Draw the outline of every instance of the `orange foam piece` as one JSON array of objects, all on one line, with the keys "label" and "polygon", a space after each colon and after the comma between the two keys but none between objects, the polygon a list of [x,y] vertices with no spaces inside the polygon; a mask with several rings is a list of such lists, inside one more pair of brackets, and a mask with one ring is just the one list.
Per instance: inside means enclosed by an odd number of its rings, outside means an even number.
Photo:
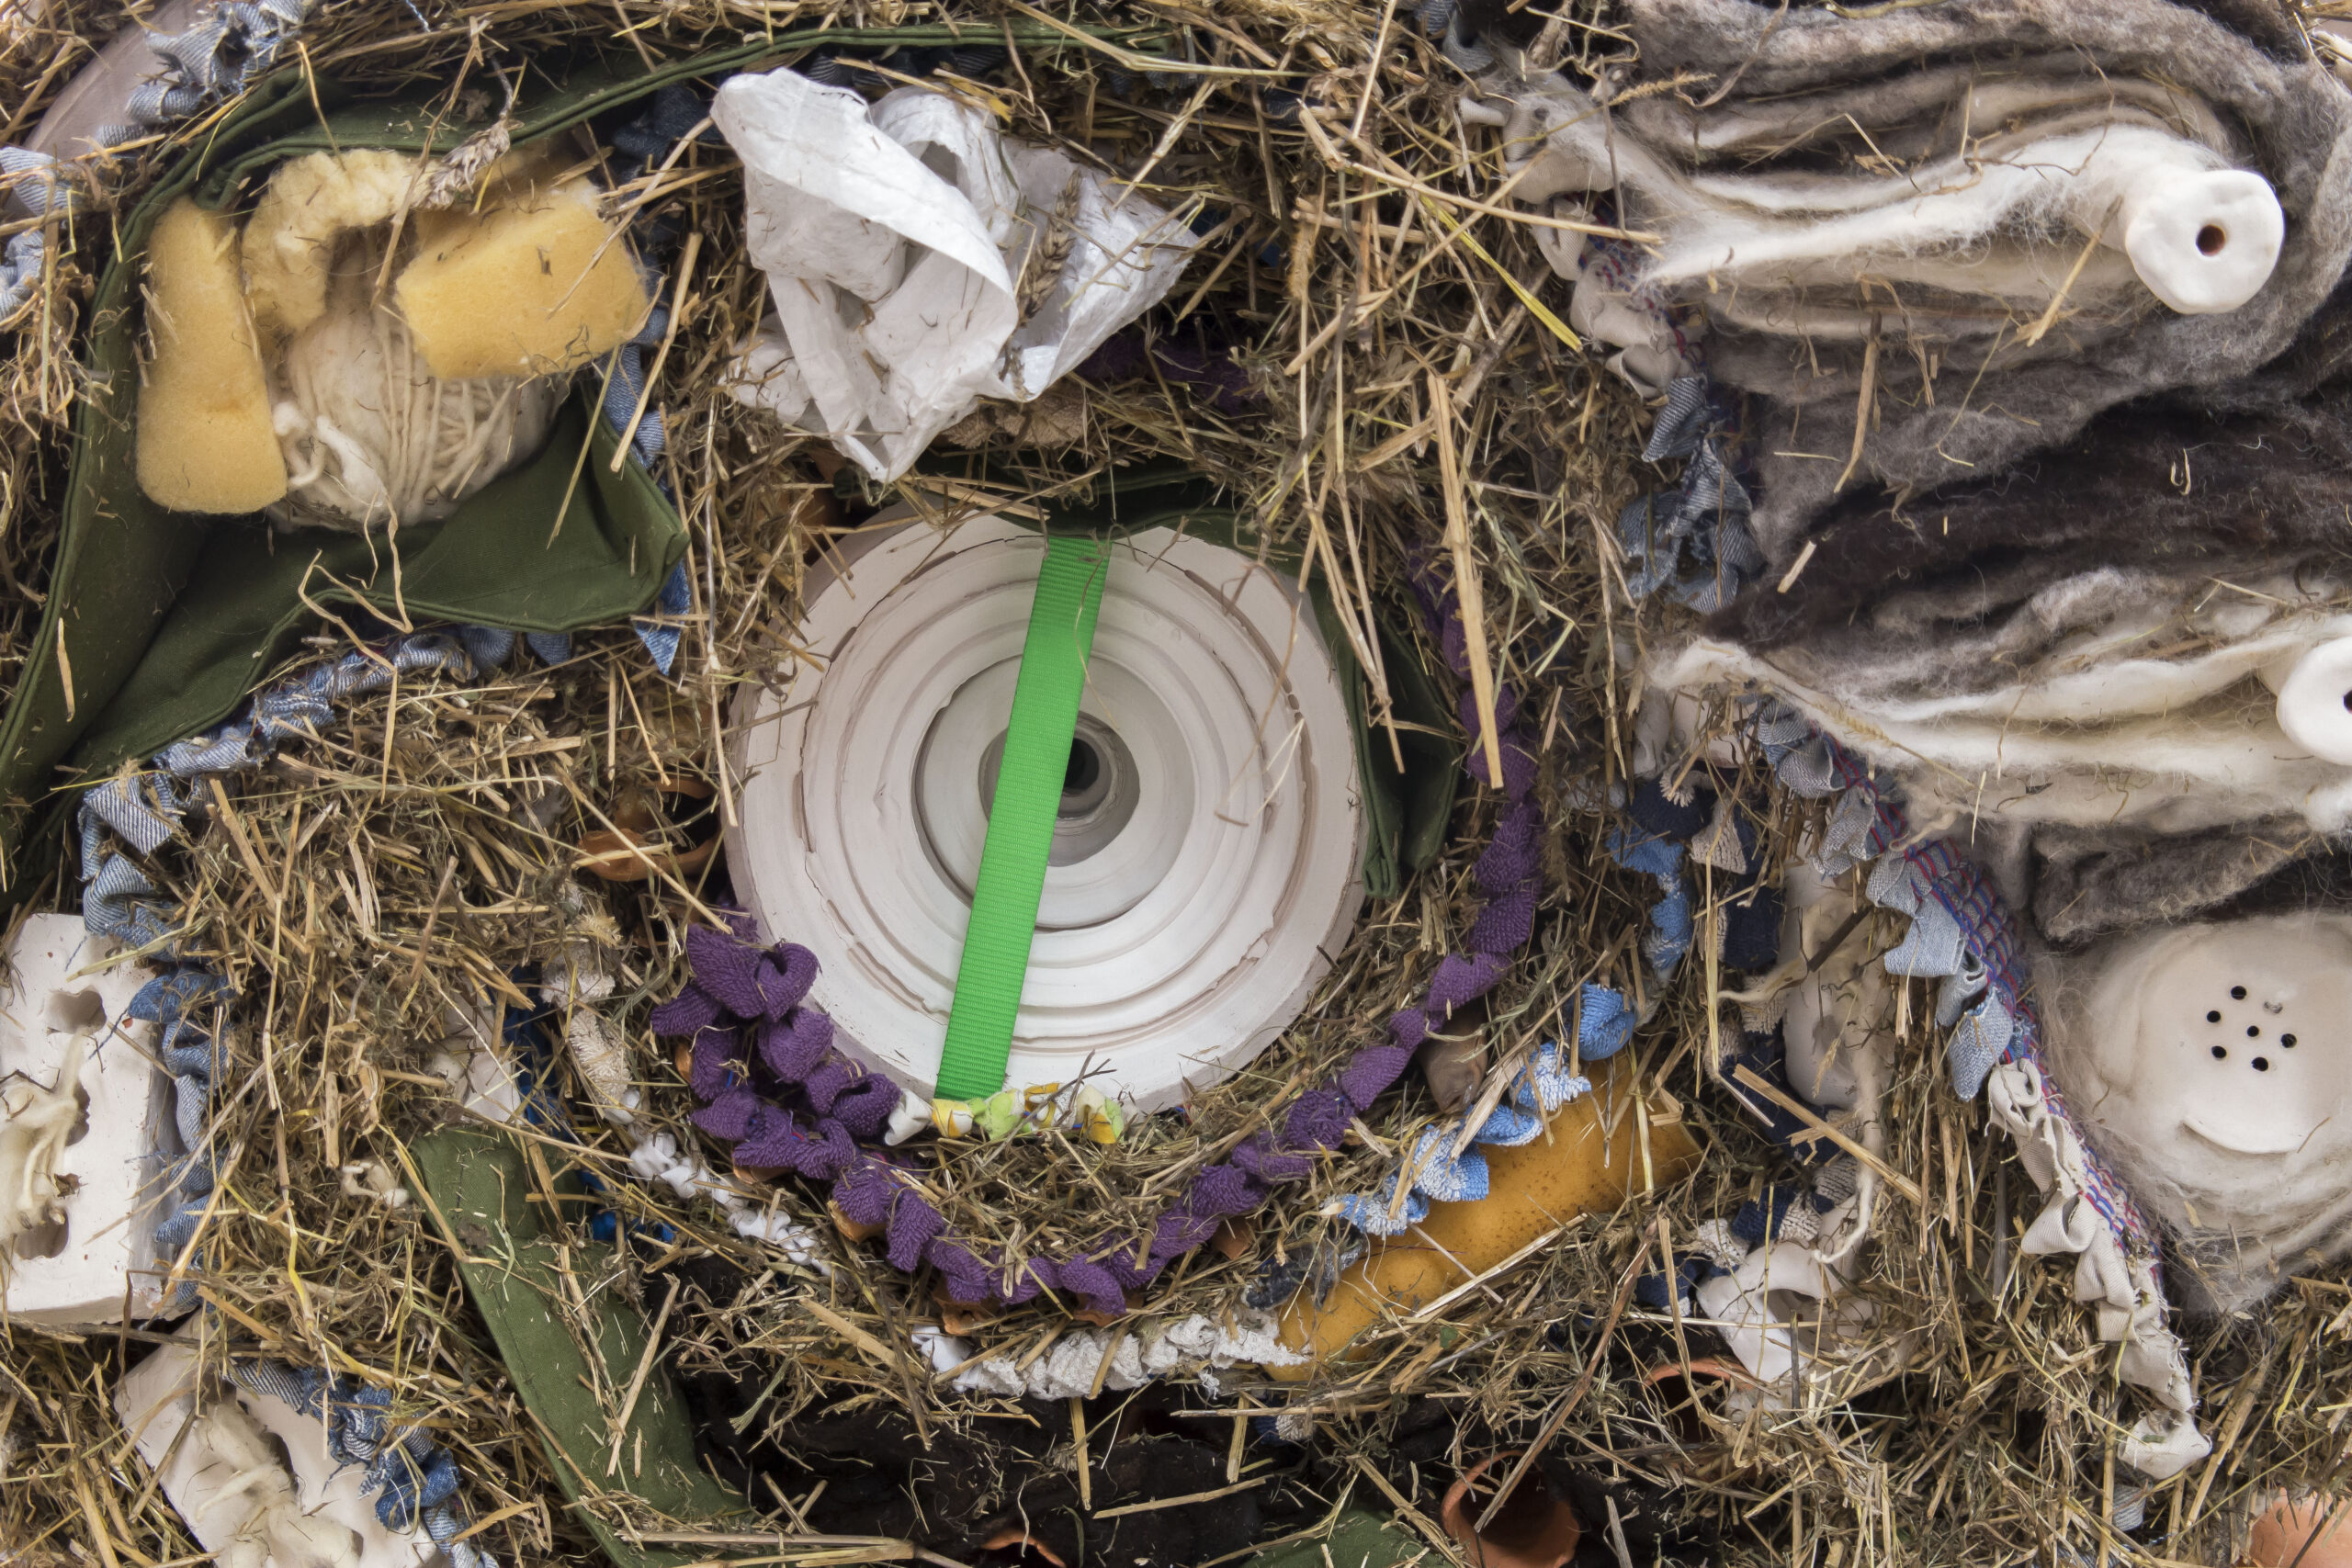
[{"label": "orange foam piece", "polygon": [[1647,1105],[1647,1170],[1636,1113],[1626,1094],[1633,1076],[1622,1055],[1586,1069],[1594,1089],[1555,1112],[1544,1135],[1518,1147],[1485,1146],[1490,1194],[1478,1201],[1432,1202],[1426,1220],[1395,1238],[1373,1242],[1370,1253],[1343,1273],[1319,1311],[1306,1290],[1295,1296],[1280,1316],[1280,1342],[1307,1356],[1303,1363],[1266,1369],[1279,1381],[1305,1382],[1323,1360],[1346,1358],[1351,1341],[1390,1314],[1408,1314],[1509,1258],[1566,1221],[1584,1213],[1614,1208],[1631,1192],[1668,1186],[1694,1169],[1701,1152],[1671,1100],[1654,1093]]},{"label": "orange foam piece", "polygon": [[273,423],[267,382],[243,290],[240,242],[234,222],[182,197],[166,210],[151,233],[147,257],[149,360],[144,369],[134,429],[135,472],[141,490],[158,504],[174,511],[222,514],[255,512],[287,494],[288,473]]}]

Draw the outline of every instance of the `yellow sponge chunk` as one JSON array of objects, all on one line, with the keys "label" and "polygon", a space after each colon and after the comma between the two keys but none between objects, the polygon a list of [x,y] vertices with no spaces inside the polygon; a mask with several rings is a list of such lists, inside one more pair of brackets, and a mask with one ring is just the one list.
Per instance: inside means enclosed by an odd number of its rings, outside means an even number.
[{"label": "yellow sponge chunk", "polygon": [[266,379],[240,282],[239,241],[232,220],[200,209],[183,196],[158,220],[148,245],[149,356],[134,430],[136,475],[143,492],[168,510],[209,513],[254,512],[284,497],[288,477],[273,423]]},{"label": "yellow sponge chunk", "polygon": [[1319,1307],[1311,1290],[1295,1296],[1280,1315],[1280,1342],[1308,1358],[1303,1362],[1266,1368],[1277,1381],[1305,1382],[1326,1361],[1351,1358],[1358,1337],[1395,1316],[1405,1315],[1493,1269],[1575,1216],[1614,1207],[1631,1193],[1672,1184],[1695,1168],[1701,1152],[1672,1101],[1660,1094],[1637,1107],[1630,1102],[1634,1073],[1621,1071],[1622,1055],[1587,1070],[1594,1090],[1565,1104],[1550,1118],[1544,1136],[1523,1145],[1486,1147],[1490,1196],[1472,1202],[1430,1202],[1428,1219],[1394,1238],[1372,1243],[1369,1255],[1345,1271]]},{"label": "yellow sponge chunk", "polygon": [[408,197],[418,180],[418,163],[412,156],[383,151],[356,151],[342,154],[314,153],[288,161],[275,171],[246,228],[243,243],[247,299],[256,325],[266,337],[290,336],[318,319],[325,309],[329,269],[337,240],[345,232],[387,222]]},{"label": "yellow sponge chunk", "polygon": [[[567,166],[566,148],[560,139],[548,139],[507,152],[457,188],[412,209],[405,222],[416,252],[431,253],[445,249],[464,236],[483,212],[501,207],[528,207],[538,200],[542,188],[558,184]],[[436,182],[449,175],[447,164],[435,175]]]},{"label": "yellow sponge chunk", "polygon": [[428,367],[441,378],[542,375],[573,367],[620,344],[635,330],[648,309],[647,295],[627,245],[596,212],[594,188],[581,181],[538,193],[513,207],[492,208],[441,235],[401,270],[393,292]]}]

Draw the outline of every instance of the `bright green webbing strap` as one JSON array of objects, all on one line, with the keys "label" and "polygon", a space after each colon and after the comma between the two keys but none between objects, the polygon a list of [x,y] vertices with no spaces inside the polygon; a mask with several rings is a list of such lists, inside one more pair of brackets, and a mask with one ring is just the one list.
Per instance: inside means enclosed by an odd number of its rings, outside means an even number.
[{"label": "bright green webbing strap", "polygon": [[937,1079],[936,1097],[974,1101],[1005,1089],[1008,1058],[1023,986],[1109,560],[1105,541],[1049,535],[1032,609]]}]

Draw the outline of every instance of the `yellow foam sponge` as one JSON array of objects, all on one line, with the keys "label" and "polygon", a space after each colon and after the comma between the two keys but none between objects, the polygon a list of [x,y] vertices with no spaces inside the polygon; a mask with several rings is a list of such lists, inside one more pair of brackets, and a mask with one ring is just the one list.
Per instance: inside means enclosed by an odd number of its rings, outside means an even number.
[{"label": "yellow foam sponge", "polygon": [[434,205],[419,205],[410,211],[405,223],[416,251],[428,254],[445,249],[465,238],[483,212],[501,207],[530,206],[537,199],[540,188],[556,183],[562,167],[554,148],[544,142],[507,152],[479,173],[469,185]]},{"label": "yellow foam sponge", "polygon": [[1658,1094],[1638,1108],[1630,1100],[1634,1074],[1620,1056],[1586,1070],[1594,1089],[1561,1107],[1548,1122],[1544,1135],[1521,1146],[1486,1146],[1489,1197],[1472,1202],[1432,1202],[1426,1220],[1390,1240],[1374,1242],[1368,1255],[1345,1271],[1318,1309],[1309,1290],[1294,1298],[1280,1315],[1279,1342],[1306,1355],[1304,1363],[1266,1369],[1278,1381],[1304,1382],[1327,1359],[1347,1358],[1353,1339],[1391,1314],[1408,1314],[1490,1269],[1576,1215],[1612,1207],[1633,1191],[1652,1190],[1678,1180],[1694,1167],[1700,1151],[1671,1100]]},{"label": "yellow foam sponge", "polygon": [[574,367],[620,344],[637,327],[648,307],[646,292],[626,243],[596,212],[594,187],[579,181],[529,196],[514,206],[495,207],[436,234],[438,243],[422,251],[399,275],[393,294],[429,368],[443,378],[541,375]]},{"label": "yellow foam sponge", "polygon": [[388,222],[418,184],[418,164],[411,155],[371,150],[339,153],[313,153],[284,163],[274,173],[246,228],[243,243],[247,299],[257,326],[267,340],[291,335],[316,321],[325,310],[329,269],[337,240],[346,232]]},{"label": "yellow foam sponge", "polygon": [[240,282],[239,238],[232,219],[204,210],[183,196],[158,220],[148,245],[149,355],[133,431],[136,476],[149,498],[172,510],[209,513],[239,513],[257,510],[285,496],[288,477],[274,427],[267,382]]}]

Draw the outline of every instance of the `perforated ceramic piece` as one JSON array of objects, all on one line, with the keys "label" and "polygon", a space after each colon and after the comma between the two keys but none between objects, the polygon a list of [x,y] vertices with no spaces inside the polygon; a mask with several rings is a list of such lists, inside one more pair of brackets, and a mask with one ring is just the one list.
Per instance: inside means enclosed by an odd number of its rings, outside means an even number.
[{"label": "perforated ceramic piece", "polygon": [[[1235,550],[1155,529],[1114,547],[1008,1069],[1012,1086],[1086,1080],[1144,1111],[1165,1106],[1246,1064],[1293,1020],[1341,944],[1360,906],[1363,831],[1353,738],[1336,674],[1309,607],[1288,582]],[[922,525],[869,536],[842,577],[814,582],[799,639],[812,656],[747,689],[733,716],[741,821],[727,834],[729,868],[765,936],[811,947],[822,965],[810,999],[833,1018],[842,1045],[923,1097],[934,1084],[994,778],[1044,545],[1039,535],[986,516],[943,536]]]},{"label": "perforated ceramic piece", "polygon": [[152,972],[134,963],[99,968],[117,950],[112,940],[88,934],[78,917],[45,914],[28,917],[8,953],[9,974],[0,984],[0,1118],[12,1104],[28,1111],[54,1096],[63,1063],[78,1055],[81,1112],[56,1157],[61,1220],[27,1229],[0,1267],[0,1310],[12,1318],[54,1325],[108,1323],[150,1315],[158,1308],[167,1259],[157,1259],[153,1231],[164,1213],[164,1170],[179,1150],[172,1125],[173,1083],[153,1058],[153,1026],[127,1019],[129,1003]]},{"label": "perforated ceramic piece", "polygon": [[2219,1299],[2262,1289],[2271,1272],[2312,1248],[2331,1256],[2351,1239],[2352,1190],[2344,1161],[2352,1154],[2352,917],[2312,912],[2183,927],[2122,939],[2059,971],[2065,1002],[2051,1047],[2052,1069],[2095,1146],[2120,1167],[2136,1199],[2188,1238],[2183,1253]]},{"label": "perforated ceramic piece", "polygon": [[[238,1561],[291,1568],[283,1555],[230,1555],[265,1528],[267,1521],[254,1517],[254,1497],[282,1492],[266,1478],[238,1468],[233,1452],[217,1452],[201,1429],[181,1440],[180,1434],[199,1413],[198,1362],[193,1348],[178,1343],[163,1345],[120,1380],[115,1397],[116,1412],[143,1459],[160,1473],[162,1490],[204,1549],[225,1563]],[[270,1395],[217,1384],[202,1393],[206,1404],[232,1400],[261,1431],[277,1467],[290,1483],[292,1506],[302,1516],[301,1532],[311,1542],[348,1550],[312,1559],[354,1568],[443,1568],[447,1558],[424,1532],[387,1530],[361,1489],[362,1470],[356,1466],[338,1466],[330,1459],[321,1422]]]}]

